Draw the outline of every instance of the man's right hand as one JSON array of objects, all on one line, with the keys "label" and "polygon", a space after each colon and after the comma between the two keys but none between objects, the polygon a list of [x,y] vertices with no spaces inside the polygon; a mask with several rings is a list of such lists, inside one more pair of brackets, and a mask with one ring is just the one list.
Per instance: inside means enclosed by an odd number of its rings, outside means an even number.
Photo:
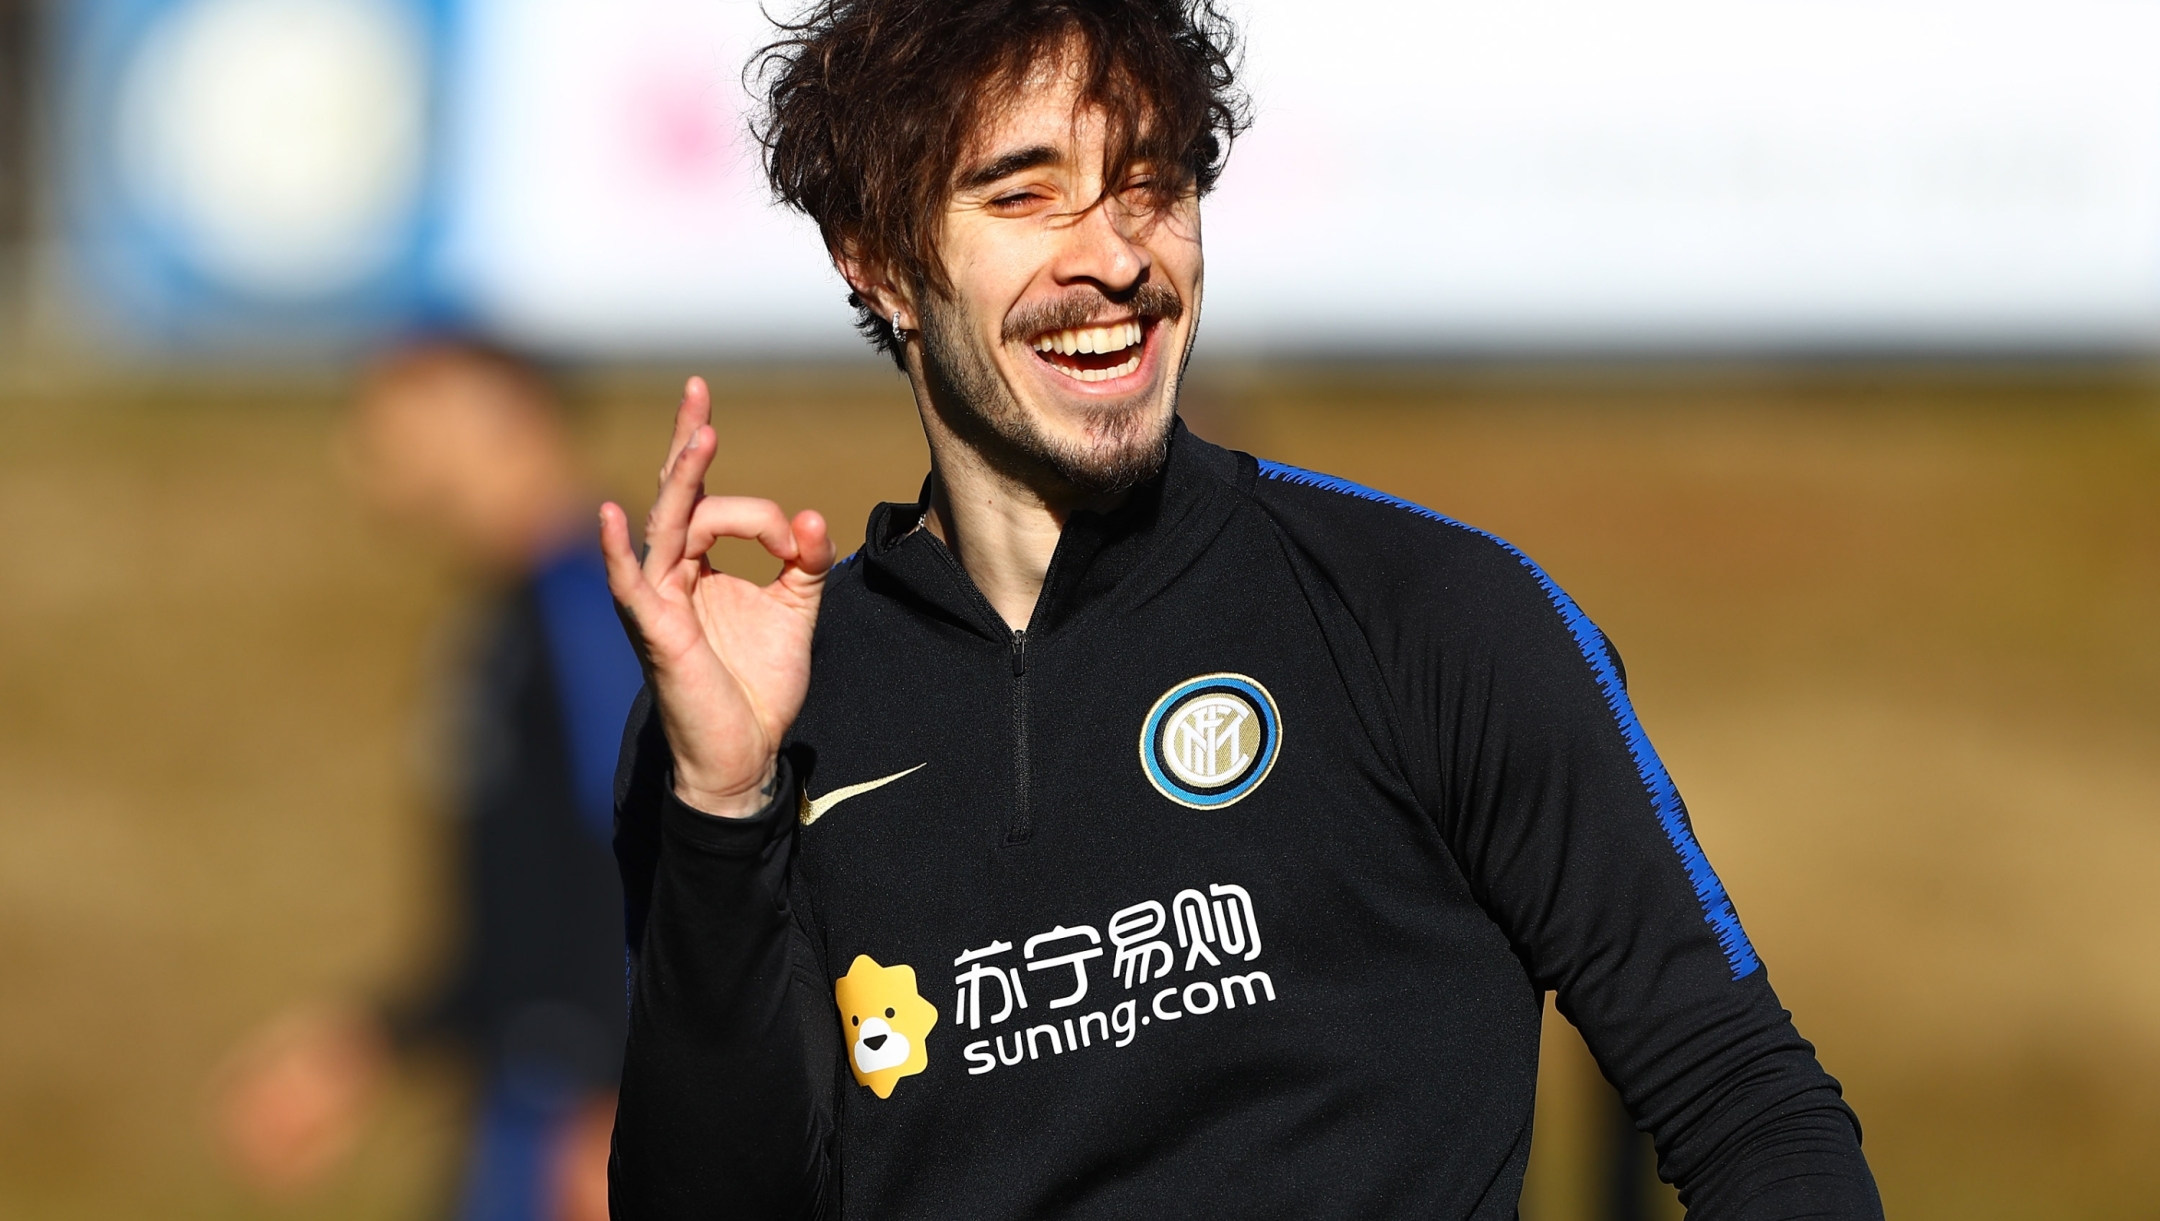
[{"label": "man's right hand", "polygon": [[[780,742],[802,706],[808,686],[812,635],[825,581],[836,555],[823,517],[811,510],[789,518],[768,499],[704,495],[703,481],[716,449],[708,387],[699,377],[687,384],[645,532],[646,552],[641,563],[631,545],[625,511],[612,501],[601,508],[601,538],[612,594],[626,613],[634,644],[645,664],[675,763],[674,786],[677,797],[694,808],[725,817],[749,817],[769,802]],[[705,554],[722,537],[756,539],[784,565],[776,579],[762,587],[712,569]]]}]

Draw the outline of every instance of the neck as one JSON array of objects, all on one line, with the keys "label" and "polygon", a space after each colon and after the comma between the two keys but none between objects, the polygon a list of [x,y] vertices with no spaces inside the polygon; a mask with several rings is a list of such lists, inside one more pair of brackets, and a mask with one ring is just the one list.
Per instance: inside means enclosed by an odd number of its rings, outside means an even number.
[{"label": "neck", "polygon": [[952,551],[991,606],[1013,631],[1024,631],[1031,619],[1068,516],[1079,507],[1111,507],[1060,497],[994,469],[972,450],[956,443],[945,447],[932,440],[933,476],[926,526]]},{"label": "neck", "polygon": [[925,525],[956,557],[978,589],[1011,631],[1024,631],[1031,620],[1067,519],[1078,509],[1106,511],[1125,501],[1127,494],[1105,496],[1074,489],[1048,473],[1008,469],[1011,464],[997,463],[952,427],[952,421],[931,402],[919,375],[915,386],[932,461],[933,474]]}]

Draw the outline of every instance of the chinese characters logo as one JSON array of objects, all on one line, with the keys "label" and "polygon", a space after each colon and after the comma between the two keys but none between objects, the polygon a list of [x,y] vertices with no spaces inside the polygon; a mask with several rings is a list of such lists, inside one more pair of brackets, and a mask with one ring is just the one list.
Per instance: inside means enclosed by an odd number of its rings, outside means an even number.
[{"label": "chinese characters logo", "polygon": [[[1262,955],[1262,939],[1252,894],[1240,884],[1212,884],[1178,891],[1168,905],[1152,898],[1116,910],[1102,927],[1060,925],[1017,941],[997,938],[957,955],[953,1025],[973,1039],[961,1050],[971,1076],[1096,1047],[1123,1048],[1133,1043],[1143,1026],[1275,1002],[1278,988],[1268,972],[1247,966]],[[1108,958],[1094,968],[1108,975],[1091,994],[1089,962]],[[1076,1011],[1095,994],[1089,1013]]]}]

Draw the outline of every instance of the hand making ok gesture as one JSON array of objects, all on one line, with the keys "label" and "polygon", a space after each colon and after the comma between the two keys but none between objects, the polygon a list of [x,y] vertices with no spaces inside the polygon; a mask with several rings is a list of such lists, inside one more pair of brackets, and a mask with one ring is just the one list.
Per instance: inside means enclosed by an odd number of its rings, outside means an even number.
[{"label": "hand making ok gesture", "polygon": [[[675,762],[675,795],[694,808],[721,816],[748,817],[767,803],[781,740],[802,706],[808,685],[812,636],[825,581],[836,555],[823,517],[808,509],[791,520],[769,499],[704,495],[703,481],[716,449],[708,386],[698,377],[688,381],[645,531],[647,551],[641,563],[631,545],[625,511],[612,501],[601,508],[601,538],[612,595],[625,611],[635,646],[644,662]],[[783,564],[778,577],[762,587],[712,569],[705,554],[721,537],[755,539]]]}]

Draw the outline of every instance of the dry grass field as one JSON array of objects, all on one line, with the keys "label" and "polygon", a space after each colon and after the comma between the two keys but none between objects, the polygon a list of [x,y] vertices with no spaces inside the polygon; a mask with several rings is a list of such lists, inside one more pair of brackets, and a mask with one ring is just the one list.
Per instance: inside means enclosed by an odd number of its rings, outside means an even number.
[{"label": "dry grass field", "polygon": [[[1639,705],[1783,994],[1860,1111],[1891,1214],[1904,1220],[2160,1217],[2160,671],[2160,383],[2116,373],[1293,371],[1224,368],[1199,373],[1189,413],[1204,435],[1384,488],[1503,534],[1542,562],[1619,643]],[[403,1221],[432,1212],[454,1160],[459,1084],[445,1065],[408,1072],[353,1168],[317,1197],[273,1206],[247,1200],[216,1172],[201,1125],[205,1078],[232,1040],[282,1002],[323,990],[361,992],[415,978],[435,945],[437,824],[422,759],[431,639],[465,589],[424,548],[371,526],[340,486],[329,443],[340,392],[332,378],[222,382],[199,373],[178,383],[117,379],[0,392],[0,1216],[24,1221],[201,1218]],[[722,484],[826,509],[850,545],[871,502],[913,495],[925,456],[899,383],[886,375],[745,372],[719,377]],[[575,387],[596,470],[609,491],[640,497],[673,400],[670,374],[597,377]],[[1584,1218],[1581,1128],[1593,1103],[1581,1046],[1555,1025],[1526,1217]]]}]

